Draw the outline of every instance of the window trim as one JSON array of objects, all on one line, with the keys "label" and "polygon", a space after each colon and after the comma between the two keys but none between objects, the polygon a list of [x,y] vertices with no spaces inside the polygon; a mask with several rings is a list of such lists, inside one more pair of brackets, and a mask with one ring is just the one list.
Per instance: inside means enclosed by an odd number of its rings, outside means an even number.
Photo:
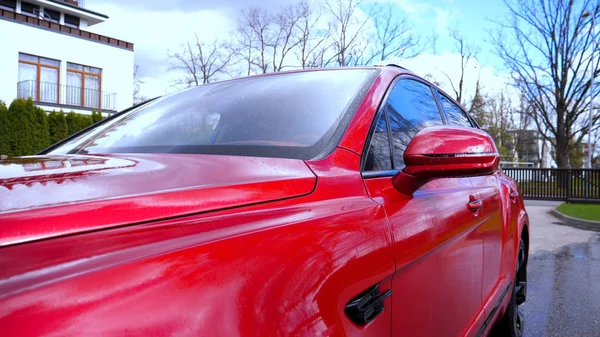
[{"label": "window trim", "polygon": [[14,0],[15,7],[11,7],[0,4],[0,9],[13,12],[16,12],[17,2],[18,1]]},{"label": "window trim", "polygon": [[[445,124],[445,115],[441,107],[437,101],[437,97],[434,91],[438,90],[425,80],[410,74],[400,74],[394,78],[386,90],[386,92],[378,107],[377,111],[371,123],[371,126],[364,145],[361,156],[360,171],[363,178],[368,179],[366,178],[390,177],[401,171],[400,169],[395,169],[395,162],[393,154],[393,148],[391,127],[389,122],[389,118],[387,112],[384,108],[392,90],[399,81],[406,80],[411,80],[419,82],[429,87],[432,92],[432,96],[437,107],[443,124]],[[390,154],[392,161],[392,170],[365,171],[366,159],[374,131],[376,126],[375,123],[382,110],[385,115],[388,129],[388,140],[390,143]]]},{"label": "window trim", "polygon": [[[82,79],[80,89],[81,87],[81,106],[85,108],[85,76],[87,75],[91,76],[95,76],[99,78],[99,87],[98,91],[99,99],[98,101],[100,106],[96,107],[90,107],[101,110],[102,108],[102,73],[103,69],[101,68],[77,63],[73,62],[67,62],[66,68],[67,72],[67,79],[69,72],[76,73],[80,74]],[[101,71],[98,74],[94,73],[86,72],[85,69],[86,67],[98,69]],[[83,70],[80,70],[69,68],[69,65],[74,65],[81,66]]]},{"label": "window trim", "polygon": [[[36,97],[35,102],[43,102],[40,100],[41,94],[41,67],[51,68],[57,70],[57,101],[56,103],[60,102],[60,69],[61,61],[54,59],[26,53],[19,52],[19,58],[18,62],[23,64],[36,65]],[[54,66],[46,64],[41,63],[41,59],[50,59],[58,62],[59,66]],[[33,57],[37,57],[37,63],[25,60],[21,60],[20,55],[27,55]],[[54,103],[52,102],[46,102],[49,103]]]},{"label": "window trim", "polygon": [[[79,27],[81,24],[81,18],[77,17],[78,16],[71,15],[67,13],[64,13],[63,16],[64,25],[69,27],[79,29]],[[77,25],[67,22],[67,17],[77,18],[78,24]]]},{"label": "window trim", "polygon": [[[40,14],[41,8],[41,6],[36,4],[33,4],[29,2],[25,1],[21,1],[21,14],[26,16],[38,18]],[[23,4],[31,5],[33,8],[33,12],[31,12],[23,11]]]}]

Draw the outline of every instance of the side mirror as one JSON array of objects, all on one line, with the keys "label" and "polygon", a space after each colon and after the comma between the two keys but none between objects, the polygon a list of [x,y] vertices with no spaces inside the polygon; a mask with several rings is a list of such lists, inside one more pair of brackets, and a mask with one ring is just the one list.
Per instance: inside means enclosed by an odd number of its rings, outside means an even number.
[{"label": "side mirror", "polygon": [[392,178],[394,187],[403,194],[411,194],[430,179],[460,177],[492,174],[498,169],[500,159],[498,151],[491,136],[482,130],[464,127],[444,125],[426,128],[420,131],[411,141],[404,152],[404,159],[406,167]]}]

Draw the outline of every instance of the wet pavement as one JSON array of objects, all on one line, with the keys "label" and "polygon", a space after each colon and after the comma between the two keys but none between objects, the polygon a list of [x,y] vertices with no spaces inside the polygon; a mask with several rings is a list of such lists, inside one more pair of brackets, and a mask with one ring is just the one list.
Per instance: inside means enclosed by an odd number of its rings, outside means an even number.
[{"label": "wet pavement", "polygon": [[528,267],[528,294],[527,301],[523,306],[525,317],[525,337],[547,336],[600,337],[600,233],[581,230],[564,225],[556,218],[547,213],[554,206],[548,205],[530,204],[526,205],[531,221],[531,238],[530,257]]}]

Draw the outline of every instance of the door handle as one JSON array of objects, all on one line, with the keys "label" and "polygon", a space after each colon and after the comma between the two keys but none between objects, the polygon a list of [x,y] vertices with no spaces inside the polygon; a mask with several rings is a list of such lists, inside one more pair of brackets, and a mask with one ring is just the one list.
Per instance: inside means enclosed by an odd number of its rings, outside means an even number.
[{"label": "door handle", "polygon": [[345,307],[345,311],[347,315],[352,321],[358,325],[365,325],[372,321],[384,311],[384,300],[392,294],[392,290],[388,290],[383,293],[380,292],[379,285],[376,285],[351,300]]},{"label": "door handle", "polygon": [[469,202],[468,205],[469,210],[476,212],[482,209],[483,207],[483,202],[479,199],[474,199]]},{"label": "door handle", "polygon": [[513,190],[514,191],[511,191],[509,195],[512,200],[515,200],[519,195],[519,193],[518,192]]}]

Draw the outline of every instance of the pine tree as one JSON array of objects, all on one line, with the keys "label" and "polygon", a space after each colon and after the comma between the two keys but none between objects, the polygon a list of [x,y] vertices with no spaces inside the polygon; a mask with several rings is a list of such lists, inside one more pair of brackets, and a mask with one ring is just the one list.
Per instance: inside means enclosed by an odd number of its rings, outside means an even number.
[{"label": "pine tree", "polygon": [[34,106],[32,100],[16,99],[11,104],[8,110],[9,128],[10,126],[9,138],[9,142],[11,149],[10,156],[19,156],[30,155],[34,153],[34,142],[33,138],[34,132],[32,128],[35,117],[34,109],[30,108]]},{"label": "pine tree", "polygon": [[74,134],[92,125],[93,121],[91,116],[78,114],[74,112],[69,112],[66,117],[67,126],[69,135]]},{"label": "pine tree", "polygon": [[8,109],[3,101],[0,100],[0,155],[8,155],[12,153],[10,143],[10,138],[11,132],[10,123],[8,115]]},{"label": "pine tree", "polygon": [[63,111],[62,110],[58,112],[53,111],[48,117],[49,130],[50,134],[50,140],[52,144],[56,143],[62,140],[68,136],[68,132],[66,119]]},{"label": "pine tree", "polygon": [[32,104],[28,108],[32,109],[32,129],[33,133],[32,138],[32,150],[31,154],[34,154],[46,148],[51,145],[49,127],[46,111]]}]

